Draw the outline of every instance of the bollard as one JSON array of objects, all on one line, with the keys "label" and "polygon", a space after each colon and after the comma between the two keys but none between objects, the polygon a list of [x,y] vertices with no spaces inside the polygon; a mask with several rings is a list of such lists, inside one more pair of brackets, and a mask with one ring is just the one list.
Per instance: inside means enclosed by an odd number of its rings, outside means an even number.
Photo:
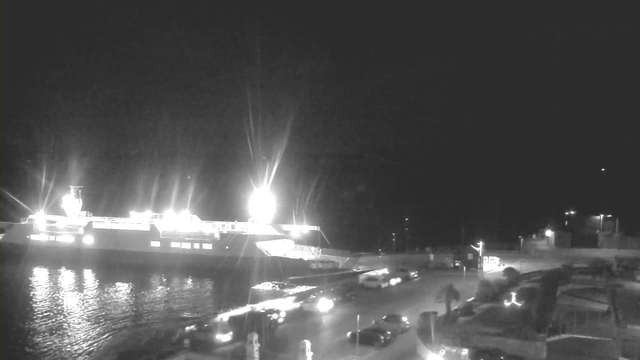
[{"label": "bollard", "polygon": [[305,339],[300,342],[300,344],[298,356],[298,360],[312,360],[313,352],[311,352],[311,345],[310,341]]},{"label": "bollard", "polygon": [[256,332],[252,332],[247,335],[247,342],[245,346],[246,348],[246,360],[259,360],[259,349],[260,345],[258,341],[258,335]]}]

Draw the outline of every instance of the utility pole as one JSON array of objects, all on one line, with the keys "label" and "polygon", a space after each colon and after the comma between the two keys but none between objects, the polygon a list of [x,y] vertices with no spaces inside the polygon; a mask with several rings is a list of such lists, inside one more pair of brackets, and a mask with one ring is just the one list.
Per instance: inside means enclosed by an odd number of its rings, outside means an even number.
[{"label": "utility pole", "polygon": [[393,250],[393,254],[396,254],[396,236],[395,232],[393,233],[392,234]]},{"label": "utility pole", "polygon": [[408,225],[409,223],[409,217],[406,217],[404,226],[406,241],[406,252],[409,253],[410,251],[410,237]]}]

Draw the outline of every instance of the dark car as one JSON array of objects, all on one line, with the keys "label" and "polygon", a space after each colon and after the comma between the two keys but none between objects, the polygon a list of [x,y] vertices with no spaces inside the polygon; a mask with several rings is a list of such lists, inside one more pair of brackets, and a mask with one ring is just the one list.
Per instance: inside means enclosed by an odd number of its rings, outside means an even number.
[{"label": "dark car", "polygon": [[185,328],[185,339],[188,340],[189,347],[204,345],[218,345],[230,342],[233,338],[234,333],[228,323],[223,321],[209,321],[201,320],[195,324]]},{"label": "dark car", "polygon": [[407,332],[410,328],[410,324],[408,320],[405,316],[398,314],[390,314],[385,316],[380,320],[374,320],[373,325],[377,327],[385,330],[390,332],[395,335]]},{"label": "dark car", "polygon": [[346,286],[342,286],[330,290],[327,294],[326,297],[333,301],[335,303],[342,303],[351,301],[355,299],[356,295],[356,291],[352,288]]},{"label": "dark car", "polygon": [[359,331],[349,332],[347,336],[348,341],[355,344],[357,340],[359,344],[381,347],[386,346],[392,339],[392,334],[386,330],[376,327],[369,327]]},{"label": "dark car", "polygon": [[417,278],[418,276],[418,271],[414,269],[411,269],[400,267],[396,269],[396,274],[397,274],[405,281],[409,281]]},{"label": "dark car", "polygon": [[248,333],[252,331],[261,331],[265,329],[271,329],[276,328],[279,324],[283,323],[286,315],[286,313],[277,309],[263,309],[261,310],[253,310],[241,315],[233,316],[229,318],[229,323],[237,332],[244,333]]}]

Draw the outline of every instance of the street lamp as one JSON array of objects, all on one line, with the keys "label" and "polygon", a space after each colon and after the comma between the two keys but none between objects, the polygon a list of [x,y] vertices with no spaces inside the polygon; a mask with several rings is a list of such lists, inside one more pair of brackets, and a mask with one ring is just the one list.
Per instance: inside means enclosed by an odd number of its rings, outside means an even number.
[{"label": "street lamp", "polygon": [[478,243],[478,247],[476,247],[472,245],[470,246],[473,248],[477,251],[479,252],[479,256],[480,270],[483,270],[483,245],[484,245],[483,241],[480,240]]},{"label": "street lamp", "polygon": [[395,232],[393,233],[392,234],[393,249],[393,253],[396,254],[396,236]]},{"label": "street lamp", "polygon": [[600,221],[599,228],[599,232],[601,232],[603,227],[603,220],[606,215],[607,218],[611,218],[612,216],[611,214],[605,215],[606,214],[601,214],[599,215]]},{"label": "street lamp", "polygon": [[552,230],[548,229],[545,232],[545,236],[547,237],[551,237],[555,234],[554,233]]},{"label": "street lamp", "polygon": [[[571,217],[576,215],[577,214],[574,210],[570,210],[565,212],[565,216],[567,216]],[[568,221],[570,220],[566,219],[565,220],[565,226],[568,226]]]}]

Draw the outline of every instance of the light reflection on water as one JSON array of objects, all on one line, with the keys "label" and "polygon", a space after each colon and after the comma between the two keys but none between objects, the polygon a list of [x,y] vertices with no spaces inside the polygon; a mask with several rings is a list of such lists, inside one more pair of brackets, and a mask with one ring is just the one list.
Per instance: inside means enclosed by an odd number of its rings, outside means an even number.
[{"label": "light reflection on water", "polygon": [[[101,359],[114,358],[114,352],[137,346],[142,342],[140,337],[160,328],[171,328],[186,314],[210,314],[220,309],[245,304],[249,299],[250,285],[267,279],[256,279],[247,272],[218,273],[213,277],[201,274],[187,274],[147,270],[143,271],[107,268],[70,268],[58,266],[17,265],[2,263],[2,333],[12,335],[3,339],[3,349],[8,343],[13,354],[7,358],[42,359]],[[11,307],[21,309],[11,314]]]}]

